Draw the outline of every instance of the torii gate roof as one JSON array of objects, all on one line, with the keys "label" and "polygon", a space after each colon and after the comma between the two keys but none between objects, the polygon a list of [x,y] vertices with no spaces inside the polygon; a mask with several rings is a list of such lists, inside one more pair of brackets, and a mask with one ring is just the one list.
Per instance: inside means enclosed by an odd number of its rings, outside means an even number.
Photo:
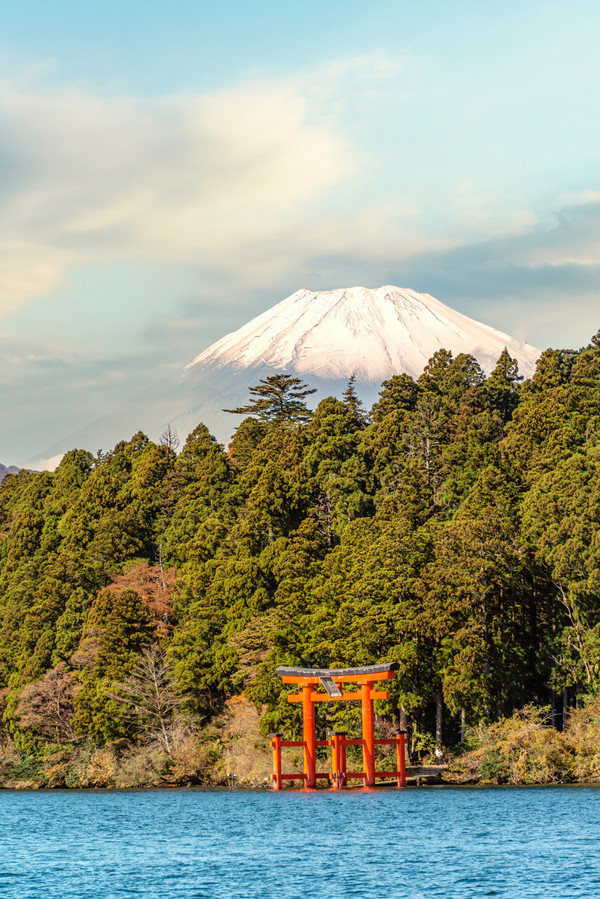
[{"label": "torii gate roof", "polygon": [[301,668],[281,666],[276,669],[276,674],[282,677],[283,683],[296,683],[308,686],[321,682],[321,678],[331,678],[335,683],[346,682],[373,682],[392,678],[394,671],[398,670],[399,665],[396,661],[377,665],[349,668],[336,669],[322,668]]}]

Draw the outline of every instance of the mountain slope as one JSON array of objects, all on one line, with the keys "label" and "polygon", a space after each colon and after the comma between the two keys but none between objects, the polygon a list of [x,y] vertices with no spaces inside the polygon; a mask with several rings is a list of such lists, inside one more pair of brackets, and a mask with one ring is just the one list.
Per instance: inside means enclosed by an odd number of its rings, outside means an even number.
[{"label": "mountain slope", "polygon": [[473,354],[487,373],[491,371],[504,347],[519,361],[521,372],[526,376],[532,375],[539,352],[536,348],[520,342],[503,333],[454,311],[429,295],[391,286],[369,290],[361,287],[317,292],[302,289],[205,350],[190,363],[188,370],[201,368],[205,370],[233,366],[236,370],[262,365],[280,371],[289,371],[326,380],[346,379],[354,373],[359,383],[376,383],[402,372],[418,378],[431,355],[441,348],[450,349],[455,356],[461,353]]}]

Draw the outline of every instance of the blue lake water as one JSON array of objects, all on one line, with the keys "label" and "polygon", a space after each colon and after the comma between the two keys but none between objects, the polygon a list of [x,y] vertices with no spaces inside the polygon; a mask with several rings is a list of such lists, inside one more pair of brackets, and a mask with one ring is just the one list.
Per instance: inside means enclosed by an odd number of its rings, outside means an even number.
[{"label": "blue lake water", "polygon": [[402,791],[287,793],[209,791],[205,790],[133,792],[0,792],[0,895],[18,899],[118,899],[138,896],[147,899],[317,899],[422,899],[478,899],[484,897],[567,899],[571,897],[600,897],[600,787],[552,788],[421,788]]}]

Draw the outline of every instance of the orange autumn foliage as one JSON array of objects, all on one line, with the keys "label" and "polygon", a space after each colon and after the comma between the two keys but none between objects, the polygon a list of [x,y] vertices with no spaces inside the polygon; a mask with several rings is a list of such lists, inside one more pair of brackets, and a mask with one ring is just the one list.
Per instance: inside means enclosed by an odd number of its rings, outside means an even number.
[{"label": "orange autumn foliage", "polygon": [[160,566],[152,565],[147,562],[140,562],[129,566],[123,574],[114,576],[108,588],[115,593],[119,593],[127,589],[131,589],[137,592],[152,615],[154,626],[159,637],[165,637],[170,635],[176,622],[173,610],[173,594],[176,576],[176,571],[172,568],[164,570]]}]

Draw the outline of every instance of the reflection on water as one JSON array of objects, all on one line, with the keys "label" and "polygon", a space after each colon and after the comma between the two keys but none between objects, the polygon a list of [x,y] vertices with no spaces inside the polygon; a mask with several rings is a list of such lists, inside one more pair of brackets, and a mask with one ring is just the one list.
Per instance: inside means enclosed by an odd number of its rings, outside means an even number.
[{"label": "reflection on water", "polygon": [[18,899],[119,899],[123,897],[207,899],[347,899],[422,899],[479,899],[483,897],[566,899],[576,897],[600,898],[600,787],[483,789],[427,788],[417,790],[334,793],[264,793],[208,791],[0,793],[0,895]]}]

